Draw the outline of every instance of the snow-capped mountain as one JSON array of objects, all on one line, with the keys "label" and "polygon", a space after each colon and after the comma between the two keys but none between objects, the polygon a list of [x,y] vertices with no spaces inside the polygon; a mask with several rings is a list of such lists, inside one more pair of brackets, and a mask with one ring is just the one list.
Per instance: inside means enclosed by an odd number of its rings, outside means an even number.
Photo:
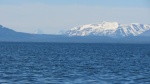
[{"label": "snow-capped mountain", "polygon": [[[85,25],[80,28],[75,28],[71,30],[67,31],[68,35],[70,34],[70,37],[67,36],[63,34],[61,35],[42,34],[34,34],[19,32],[17,32],[9,28],[5,27],[4,27],[0,25],[0,42],[59,42],[63,43],[61,42],[82,43],[146,43],[150,44],[150,30],[149,25],[137,24],[132,24],[132,26],[126,26],[127,25],[122,26],[115,22],[107,24],[107,25],[103,23],[104,24],[93,24]],[[126,36],[128,35],[129,37],[130,33],[132,35],[131,37],[119,38],[114,38],[106,37],[106,35],[109,36],[117,36],[122,35]],[[87,36],[89,35],[100,35],[98,36]],[[94,32],[97,30],[97,32],[95,34]],[[134,34],[136,37],[133,37]],[[102,25],[101,26],[101,27],[98,26]],[[99,29],[99,28],[103,28],[101,29]],[[84,32],[86,33],[81,33]],[[131,27],[131,29],[129,28]],[[126,31],[125,29],[126,27]],[[138,36],[136,36],[137,34]],[[120,27],[117,27],[118,26]],[[136,31],[138,32],[135,32]],[[90,32],[92,33],[89,33]],[[145,33],[142,33],[143,32]],[[141,33],[143,34],[140,34]],[[139,34],[141,35],[138,35]]]},{"label": "snow-capped mountain", "polygon": [[146,24],[135,23],[127,24],[120,24],[117,22],[107,22],[103,21],[102,23],[94,24],[89,24],[77,27],[75,27],[71,29],[66,32],[66,35],[73,36],[88,36],[92,35],[97,36],[102,36],[117,37],[133,36],[137,36],[149,30],[150,30],[150,25]]},{"label": "snow-capped mountain", "polygon": [[44,34],[44,32],[40,29],[38,29],[34,31],[33,34]]}]

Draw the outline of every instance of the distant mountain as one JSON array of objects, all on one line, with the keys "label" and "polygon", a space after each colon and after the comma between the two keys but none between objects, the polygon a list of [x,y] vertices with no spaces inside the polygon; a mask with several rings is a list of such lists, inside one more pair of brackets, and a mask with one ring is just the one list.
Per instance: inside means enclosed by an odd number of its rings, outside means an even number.
[{"label": "distant mountain", "polygon": [[150,36],[150,30],[148,30],[139,35],[140,36]]},{"label": "distant mountain", "polygon": [[[30,33],[17,32],[11,29],[4,27],[0,25],[0,42],[58,42],[71,43],[69,42],[74,43],[146,43],[150,44],[150,38],[149,34],[150,30],[148,30],[147,24],[146,26],[147,30],[146,32],[143,28],[143,32],[144,30],[145,32],[141,34],[140,32],[138,36],[137,36],[131,35],[133,36],[127,36],[127,37],[125,36],[121,38],[111,38],[111,37],[106,35],[105,37],[105,35],[101,36],[95,35],[87,35],[81,36],[77,35],[79,36],[74,35],[70,36],[66,35],[58,35],[42,34],[28,34]],[[115,26],[114,24],[114,28],[115,30]],[[124,35],[123,33],[122,35]]]},{"label": "distant mountain", "polygon": [[[137,23],[125,24],[120,24],[117,22],[107,22],[103,21],[102,23],[94,24],[90,24],[84,25],[77,27],[75,27],[67,31],[65,34],[69,36],[101,36],[116,37],[120,37],[133,36],[137,36],[141,35],[141,36],[143,35],[141,34],[146,35],[144,34],[143,33],[145,33],[150,30],[150,25]],[[150,36],[150,32],[149,35],[147,32],[146,36],[147,35]]]},{"label": "distant mountain", "polygon": [[17,32],[11,29],[4,27],[1,25],[0,26],[0,41],[10,41],[8,40],[12,41],[17,39],[20,40],[25,39],[30,37],[30,34],[25,33]]},{"label": "distant mountain", "polygon": [[1,24],[0,26],[0,41],[12,41],[23,42],[21,41],[26,42],[49,42],[49,41],[54,42],[59,41],[57,39],[61,36],[59,35],[55,35],[41,34],[34,34],[19,32],[17,32],[13,30],[6,27],[3,27]]},{"label": "distant mountain", "polygon": [[40,29],[38,29],[34,31],[33,34],[44,34],[44,32]]},{"label": "distant mountain", "polygon": [[0,34],[3,35],[9,35],[15,32],[15,31],[2,26],[1,24],[0,26]]}]

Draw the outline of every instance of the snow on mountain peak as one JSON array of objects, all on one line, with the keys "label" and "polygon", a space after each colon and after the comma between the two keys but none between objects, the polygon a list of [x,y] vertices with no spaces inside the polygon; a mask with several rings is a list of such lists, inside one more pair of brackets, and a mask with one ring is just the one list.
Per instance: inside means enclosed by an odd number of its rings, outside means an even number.
[{"label": "snow on mountain peak", "polygon": [[116,30],[117,29],[119,25],[118,22],[102,22],[101,24],[101,28],[105,29],[106,30],[110,30],[108,29],[113,30],[115,29]]},{"label": "snow on mountain peak", "polygon": [[44,34],[44,32],[40,29],[36,29],[38,30],[35,30],[33,34]]},{"label": "snow on mountain peak", "polygon": [[86,36],[93,35],[102,36],[117,37],[132,36],[136,36],[143,33],[144,32],[148,30],[150,30],[150,25],[142,24],[138,23],[124,24],[120,24],[117,22],[109,22],[103,21],[103,22],[96,24],[90,24],[84,25],[77,27],[75,27],[66,32],[67,35],[72,36]]}]

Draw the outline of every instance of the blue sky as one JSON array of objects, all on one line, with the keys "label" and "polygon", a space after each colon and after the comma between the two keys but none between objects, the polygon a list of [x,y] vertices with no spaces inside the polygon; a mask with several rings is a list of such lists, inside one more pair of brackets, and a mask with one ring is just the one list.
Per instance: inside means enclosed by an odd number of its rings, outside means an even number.
[{"label": "blue sky", "polygon": [[116,7],[150,7],[149,5],[150,1],[148,0],[0,0],[0,4],[21,4],[30,3],[32,4],[37,3],[41,3],[53,5],[82,5],[95,6],[95,5],[99,6],[103,6]]},{"label": "blue sky", "polygon": [[39,29],[48,34],[55,34],[60,32],[58,31],[65,31],[73,27],[85,24],[92,23],[97,23],[103,21],[116,21],[120,23],[125,23],[123,24],[135,22],[142,23],[150,24],[150,17],[149,19],[150,11],[150,0],[0,0],[0,12],[1,10],[0,17],[0,24],[13,29],[17,31],[32,33],[36,30]]}]

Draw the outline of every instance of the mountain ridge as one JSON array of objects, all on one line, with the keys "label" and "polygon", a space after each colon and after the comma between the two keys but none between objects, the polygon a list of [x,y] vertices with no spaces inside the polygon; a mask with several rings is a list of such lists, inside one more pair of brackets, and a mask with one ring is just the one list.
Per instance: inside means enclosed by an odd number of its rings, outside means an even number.
[{"label": "mountain ridge", "polygon": [[95,35],[87,36],[68,36],[63,34],[61,35],[44,34],[34,34],[19,32],[17,32],[11,29],[6,27],[0,26],[0,42],[49,42],[66,43],[146,43],[150,44],[150,39],[149,32],[144,36],[140,35],[142,36],[131,36],[119,38],[113,38],[106,36],[93,36]]},{"label": "mountain ridge", "polygon": [[96,24],[88,24],[77,27],[72,28],[65,33],[66,35],[71,36],[90,36],[92,35],[97,36],[101,36],[116,37],[120,37],[133,36],[137,36],[149,30],[150,30],[150,25],[146,24],[135,23],[125,24],[121,24],[117,22],[109,22],[103,21],[103,22]]}]

